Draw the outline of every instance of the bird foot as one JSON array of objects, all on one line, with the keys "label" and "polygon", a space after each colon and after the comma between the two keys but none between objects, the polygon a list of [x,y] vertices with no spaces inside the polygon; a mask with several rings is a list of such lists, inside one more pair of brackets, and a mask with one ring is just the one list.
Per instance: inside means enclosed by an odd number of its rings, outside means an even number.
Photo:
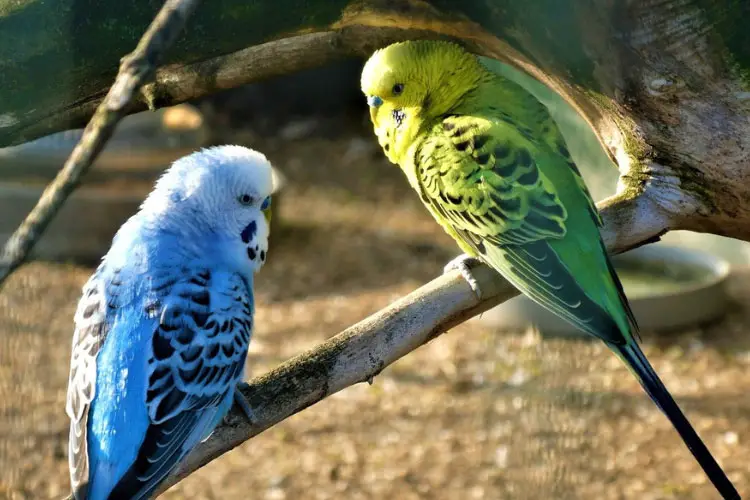
[{"label": "bird foot", "polygon": [[446,264],[443,271],[444,274],[458,269],[464,279],[469,285],[479,300],[482,298],[482,293],[477,281],[471,271],[471,267],[481,264],[480,260],[467,254],[462,254],[457,257]]},{"label": "bird foot", "polygon": [[257,420],[254,415],[254,413],[247,400],[240,391],[240,387],[244,386],[246,387],[249,385],[243,381],[236,386],[234,393],[234,401],[236,405],[240,408],[246,417],[250,425],[254,426]]}]

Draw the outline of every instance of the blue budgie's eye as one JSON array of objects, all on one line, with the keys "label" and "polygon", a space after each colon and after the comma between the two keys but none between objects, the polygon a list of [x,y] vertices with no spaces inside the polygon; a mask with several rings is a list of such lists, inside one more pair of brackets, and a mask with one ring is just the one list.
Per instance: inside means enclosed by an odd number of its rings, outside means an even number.
[{"label": "blue budgie's eye", "polygon": [[252,205],[254,200],[252,196],[248,194],[244,193],[246,194],[241,194],[238,198],[239,203],[243,205]]},{"label": "blue budgie's eye", "polygon": [[271,196],[267,196],[263,201],[260,208],[262,210],[267,210],[271,205]]}]

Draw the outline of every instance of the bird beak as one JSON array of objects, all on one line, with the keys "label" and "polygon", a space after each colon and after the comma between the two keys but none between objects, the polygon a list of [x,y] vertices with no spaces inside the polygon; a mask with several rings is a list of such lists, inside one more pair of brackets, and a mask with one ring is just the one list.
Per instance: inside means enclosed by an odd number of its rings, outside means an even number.
[{"label": "bird beak", "polygon": [[370,117],[373,124],[377,127],[377,108],[371,107],[370,106],[369,111]]},{"label": "bird beak", "polygon": [[[271,178],[272,182],[271,193],[272,195],[278,192],[286,183],[286,179],[284,175],[276,168],[272,166],[271,169]],[[261,211],[267,223],[270,227],[272,216],[272,206],[267,207],[269,208]],[[278,204],[278,201],[275,202]]]},{"label": "bird beak", "polygon": [[367,99],[368,106],[371,108],[377,108],[383,104],[383,100],[378,96],[368,96]]}]

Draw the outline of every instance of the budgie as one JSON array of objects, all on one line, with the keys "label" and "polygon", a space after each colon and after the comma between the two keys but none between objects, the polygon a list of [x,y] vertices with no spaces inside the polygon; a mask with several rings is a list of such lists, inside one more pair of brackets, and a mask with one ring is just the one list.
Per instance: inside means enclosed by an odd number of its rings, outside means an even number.
[{"label": "budgie", "polygon": [[620,282],[608,256],[599,232],[600,216],[558,128],[544,105],[519,85],[492,71],[485,59],[475,56],[452,42],[414,41],[397,43],[376,51],[364,65],[360,81],[378,141],[390,161],[399,165],[433,217],[466,253],[448,264],[445,269],[458,269],[480,298],[481,293],[470,269],[478,260],[493,268],[528,297],[575,326],[605,342],[629,367],[650,397],[669,419],[717,489],[726,499],[740,497],[661,381],[636,342],[638,328]]},{"label": "budgie", "polygon": [[72,486],[76,500],[147,499],[196,444],[207,438],[235,403],[252,419],[252,410],[237,388],[243,378],[254,313],[253,277],[267,259],[270,205],[276,177],[264,155],[240,146],[222,146],[202,150],[177,160],[162,174],[138,211],[118,230],[106,255],[84,287],[76,313],[66,411],[70,418],[69,467]]}]

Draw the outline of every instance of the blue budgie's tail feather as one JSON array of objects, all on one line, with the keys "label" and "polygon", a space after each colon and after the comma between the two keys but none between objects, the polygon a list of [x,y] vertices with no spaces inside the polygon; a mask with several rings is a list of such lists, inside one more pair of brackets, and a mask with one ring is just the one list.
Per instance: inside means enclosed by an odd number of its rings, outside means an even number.
[{"label": "blue budgie's tail feather", "polygon": [[181,414],[179,418],[168,420],[162,424],[150,426],[140,448],[138,458],[119,480],[113,489],[110,498],[126,498],[136,500],[146,500],[152,495],[159,485],[186,454],[185,443],[191,441],[190,437],[201,416],[198,412],[189,411]]},{"label": "blue budgie's tail feather", "polygon": [[741,497],[685,416],[656,373],[635,341],[631,340],[625,344],[609,344],[610,348],[620,356],[632,370],[649,396],[668,418],[702,468],[724,499],[740,499]]},{"label": "blue budgie's tail feather", "polygon": [[116,465],[100,460],[93,460],[90,465],[90,475],[88,483],[84,485],[86,489],[84,496],[76,500],[107,500],[111,498],[110,491],[111,485],[116,477]]}]

